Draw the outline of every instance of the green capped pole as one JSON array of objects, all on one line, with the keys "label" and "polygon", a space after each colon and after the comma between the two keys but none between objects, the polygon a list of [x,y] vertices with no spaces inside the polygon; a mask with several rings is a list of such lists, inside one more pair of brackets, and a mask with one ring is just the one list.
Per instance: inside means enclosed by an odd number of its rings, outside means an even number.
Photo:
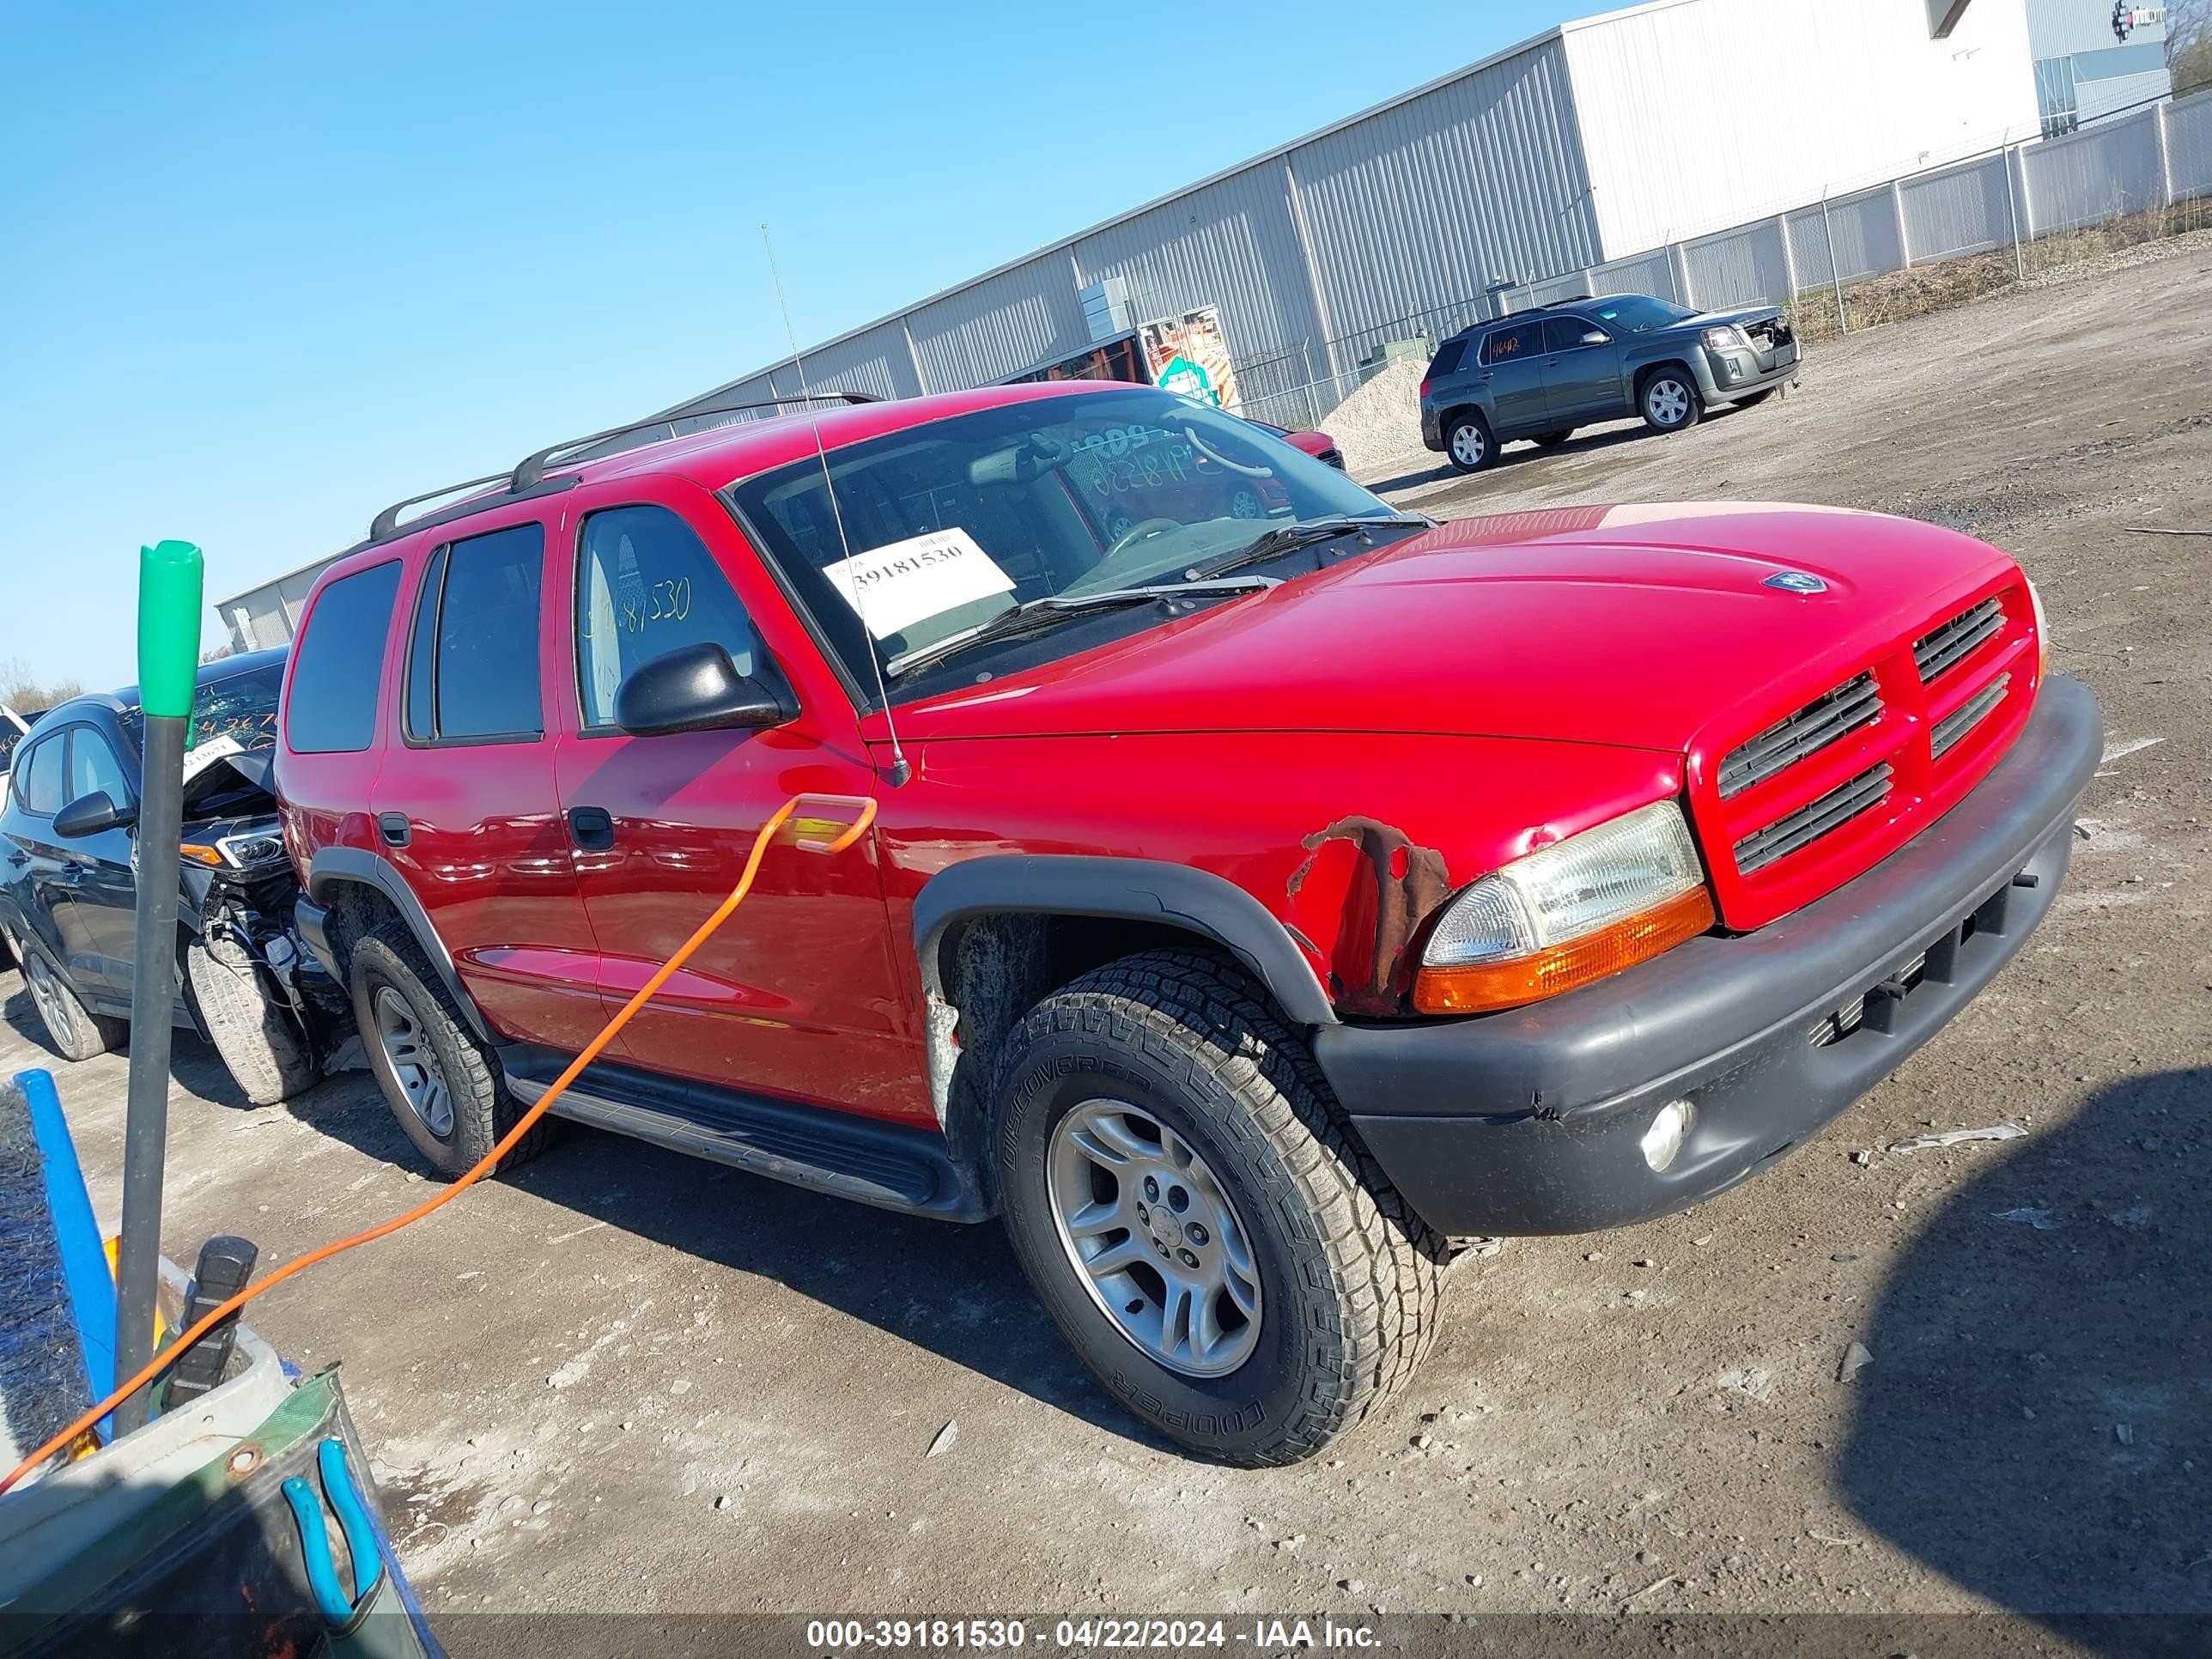
[{"label": "green capped pole", "polygon": [[[137,821],[134,960],[121,1231],[117,1270],[118,1322],[115,1352],[118,1376],[133,1375],[152,1358],[160,1251],[173,1013],[177,990],[176,931],[180,878],[182,769],[197,676],[204,571],[201,550],[187,542],[166,540],[141,550],[137,655],[143,723],[143,767]],[[115,1410],[116,1433],[123,1435],[144,1424],[149,1414],[148,1390],[141,1389]]]}]

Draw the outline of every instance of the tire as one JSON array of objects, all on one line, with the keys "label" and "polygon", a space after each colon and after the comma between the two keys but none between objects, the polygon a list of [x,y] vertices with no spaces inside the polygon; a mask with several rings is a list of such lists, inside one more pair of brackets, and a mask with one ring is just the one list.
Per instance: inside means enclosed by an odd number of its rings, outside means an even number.
[{"label": "tire", "polygon": [[1747,408],[1755,406],[1766,401],[1773,396],[1775,388],[1771,386],[1734,399],[1734,403],[1739,407]]},{"label": "tire", "polygon": [[42,953],[17,947],[16,953],[33,1004],[52,1045],[64,1059],[79,1062],[124,1047],[128,1039],[128,1020],[94,1014],[86,1008],[62,974],[55,969]]},{"label": "tire", "polygon": [[[1317,1067],[1260,990],[1231,965],[1203,954],[1161,950],[1128,957],[1085,975],[1036,1004],[1009,1036],[998,1076],[992,1133],[1006,1224],[1025,1273],[1062,1335],[1109,1393],[1160,1433],[1205,1456],[1243,1467],[1287,1465],[1313,1456],[1385,1402],[1411,1376],[1437,1332],[1445,1242],[1408,1211],[1338,1115]],[[1162,1192],[1117,1177],[1108,1205],[1082,1137],[1099,1145],[1110,1120],[1116,1146],[1158,1146],[1158,1161],[1136,1160],[1167,1184]],[[1188,1249],[1212,1249],[1234,1287],[1182,1304],[1187,1316],[1170,1324],[1174,1295],[1148,1249],[1175,1267],[1167,1241],[1194,1269],[1206,1267]],[[1085,1212],[1103,1204],[1132,1217],[1131,1227],[1101,1229]],[[1128,1262],[1127,1272],[1097,1276],[1077,1263],[1109,1258]],[[1158,1304],[1155,1346],[1124,1328],[1146,1323]],[[1163,1224],[1184,1179],[1197,1194]],[[1201,1329],[1211,1325],[1215,1346],[1202,1354]],[[1068,1170],[1091,1182],[1068,1194]],[[1179,1363],[1163,1363],[1160,1346],[1175,1346]],[[1156,1140],[1143,1139],[1140,1120],[1159,1131]]]},{"label": "tire", "polygon": [[1573,428],[1564,428],[1535,435],[1534,441],[1540,448],[1553,449],[1564,445],[1571,438]]},{"label": "tire", "polygon": [[186,949],[186,977],[211,1042],[242,1093],[252,1106],[273,1105],[307,1088],[315,1080],[315,1069],[303,1037],[289,1013],[270,1000],[251,956],[237,939],[225,937],[196,940]]},{"label": "tire", "polygon": [[1638,409],[1647,425],[1658,433],[1680,432],[1697,424],[1704,412],[1704,403],[1693,377],[1686,370],[1674,365],[1663,365],[1648,374],[1638,391]]},{"label": "tire", "polygon": [[[471,1029],[414,938],[397,919],[387,918],[350,945],[349,981],[355,1015],[372,1071],[404,1132],[438,1176],[455,1179],[479,1162],[522,1114],[493,1052]],[[509,1153],[501,1167],[516,1168],[543,1148],[550,1125],[540,1124]],[[443,1092],[443,1109],[426,1085],[434,1083]],[[411,1025],[411,1041],[400,1041],[402,1021]]]},{"label": "tire", "polygon": [[1444,434],[1446,459],[1457,471],[1469,474],[1480,471],[1494,461],[1498,447],[1486,418],[1477,410],[1454,415],[1447,423]]}]

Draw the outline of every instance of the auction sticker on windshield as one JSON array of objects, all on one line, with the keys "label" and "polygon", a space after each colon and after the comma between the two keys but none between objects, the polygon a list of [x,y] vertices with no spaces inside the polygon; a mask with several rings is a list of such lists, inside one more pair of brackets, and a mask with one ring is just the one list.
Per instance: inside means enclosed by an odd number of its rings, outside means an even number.
[{"label": "auction sticker on windshield", "polygon": [[888,638],[927,618],[1013,588],[1014,581],[962,527],[954,526],[888,544],[824,567],[823,572],[878,641]]}]

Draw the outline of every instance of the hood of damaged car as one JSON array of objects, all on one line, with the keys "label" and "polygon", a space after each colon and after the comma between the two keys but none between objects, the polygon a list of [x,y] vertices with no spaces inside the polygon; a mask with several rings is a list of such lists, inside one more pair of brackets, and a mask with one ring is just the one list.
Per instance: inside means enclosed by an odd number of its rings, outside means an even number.
[{"label": "hood of damaged car", "polygon": [[1708,503],[1547,509],[1457,520],[1099,647],[899,709],[899,731],[908,738],[1206,731],[1360,731],[1534,738],[1620,745],[1681,754],[1714,714],[1799,678],[1823,685],[1908,635],[1949,602],[2014,568],[2006,555],[1969,537],[1914,520],[1822,507]]}]

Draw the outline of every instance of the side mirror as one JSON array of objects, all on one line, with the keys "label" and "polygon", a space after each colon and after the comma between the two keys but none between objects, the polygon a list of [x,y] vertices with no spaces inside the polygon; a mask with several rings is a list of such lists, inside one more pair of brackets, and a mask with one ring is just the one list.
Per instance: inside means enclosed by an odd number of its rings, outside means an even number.
[{"label": "side mirror", "polygon": [[78,838],[118,828],[129,828],[136,824],[137,815],[136,805],[118,805],[105,790],[82,796],[67,804],[52,817],[54,833],[66,838]]},{"label": "side mirror", "polygon": [[1604,331],[1597,330],[1591,330],[1583,333],[1581,337],[1581,344],[1587,346],[1602,345],[1611,343],[1611,337]]},{"label": "side mirror", "polygon": [[619,684],[614,702],[616,726],[632,736],[647,736],[714,729],[762,729],[782,725],[796,716],[797,708],[779,682],[740,674],[726,647],[715,641],[704,641],[672,650],[638,666]]}]

